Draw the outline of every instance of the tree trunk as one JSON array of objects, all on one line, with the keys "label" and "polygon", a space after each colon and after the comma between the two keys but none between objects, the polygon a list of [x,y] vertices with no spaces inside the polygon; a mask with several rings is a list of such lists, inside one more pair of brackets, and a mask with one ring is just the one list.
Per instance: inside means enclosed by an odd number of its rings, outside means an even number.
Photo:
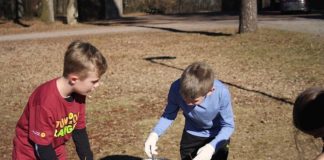
[{"label": "tree trunk", "polygon": [[24,12],[23,1],[21,0],[16,0],[15,3],[15,21],[19,21],[23,16]]},{"label": "tree trunk", "polygon": [[241,0],[241,7],[239,23],[239,33],[255,32],[257,29],[257,1],[255,0]]},{"label": "tree trunk", "polygon": [[55,21],[54,16],[54,7],[53,0],[43,0],[41,1],[42,3],[41,13],[40,17],[42,21],[46,22],[51,23]]},{"label": "tree trunk", "polygon": [[67,24],[76,24],[77,22],[78,12],[77,5],[77,1],[75,0],[68,0],[67,13],[66,18],[67,16]]}]

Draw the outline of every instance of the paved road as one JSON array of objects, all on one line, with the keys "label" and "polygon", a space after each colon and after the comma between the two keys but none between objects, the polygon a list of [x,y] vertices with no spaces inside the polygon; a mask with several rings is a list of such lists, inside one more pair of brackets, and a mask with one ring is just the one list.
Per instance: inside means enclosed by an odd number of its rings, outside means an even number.
[{"label": "paved road", "polygon": [[[181,31],[201,31],[218,28],[229,27],[238,27],[239,23],[238,16],[224,15],[200,15],[178,16],[171,16],[152,15],[148,16],[129,17],[119,20],[112,20],[108,22],[97,22],[98,27],[91,28],[75,29],[67,31],[57,31],[45,32],[29,33],[10,35],[6,35],[0,36],[0,41],[12,41],[27,40],[47,38],[52,38],[68,36],[98,34],[125,32],[157,31],[165,31],[171,29]],[[324,36],[324,17],[322,14],[304,15],[262,15],[258,16],[258,26],[299,32],[309,33],[320,36]],[[109,26],[101,25],[104,23],[109,23]],[[111,24],[115,24],[112,27]]]}]

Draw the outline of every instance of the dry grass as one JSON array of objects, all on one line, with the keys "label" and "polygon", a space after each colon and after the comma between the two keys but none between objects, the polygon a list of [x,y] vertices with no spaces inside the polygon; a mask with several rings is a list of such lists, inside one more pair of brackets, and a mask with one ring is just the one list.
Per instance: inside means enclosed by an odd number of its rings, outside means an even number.
[{"label": "dry grass", "polygon": [[[83,39],[92,43],[105,54],[109,62],[109,70],[102,80],[104,84],[88,99],[87,118],[89,136],[96,159],[107,158],[112,155],[127,155],[137,157],[144,157],[143,146],[146,137],[158,119],[163,110],[170,83],[179,77],[181,70],[194,61],[207,61],[217,73],[218,78],[228,83],[232,94],[235,115],[236,129],[231,141],[230,152],[230,159],[239,160],[262,159],[309,159],[320,152],[321,144],[317,141],[294,130],[291,123],[291,104],[298,93],[305,88],[312,86],[323,86],[324,78],[324,40],[310,35],[265,29],[261,29],[255,34],[236,35],[234,29],[228,28],[208,31],[227,33],[232,36],[209,36],[197,34],[165,32],[117,33],[103,35],[14,42],[0,42],[0,58],[1,112],[1,126],[0,133],[2,141],[0,148],[1,159],[10,159],[15,124],[22,112],[29,95],[35,87],[47,80],[61,75],[63,54],[67,45],[74,39]],[[180,113],[178,119],[158,143],[160,155],[171,159],[179,159],[178,146],[184,121]],[[156,60],[156,64],[142,59],[155,56],[176,56],[174,60]],[[69,147],[70,159],[77,159],[73,147]]]}]

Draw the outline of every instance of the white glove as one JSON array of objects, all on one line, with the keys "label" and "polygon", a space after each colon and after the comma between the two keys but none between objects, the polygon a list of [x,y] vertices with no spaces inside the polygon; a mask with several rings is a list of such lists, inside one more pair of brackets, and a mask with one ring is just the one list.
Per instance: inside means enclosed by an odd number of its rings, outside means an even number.
[{"label": "white glove", "polygon": [[210,160],[212,157],[215,151],[214,147],[208,143],[209,144],[207,144],[199,149],[197,153],[197,156],[192,160]]},{"label": "white glove", "polygon": [[151,132],[148,137],[145,143],[145,149],[144,147],[145,152],[149,158],[152,158],[153,155],[157,155],[158,154],[156,150],[157,150],[157,148],[156,144],[158,140],[158,134],[154,132]]}]

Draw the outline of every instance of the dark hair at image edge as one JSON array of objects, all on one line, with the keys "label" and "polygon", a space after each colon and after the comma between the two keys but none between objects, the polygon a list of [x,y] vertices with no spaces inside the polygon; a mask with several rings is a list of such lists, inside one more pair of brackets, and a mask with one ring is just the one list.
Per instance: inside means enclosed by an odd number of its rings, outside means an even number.
[{"label": "dark hair at image edge", "polygon": [[304,132],[306,132],[314,130],[319,128],[324,127],[324,117],[323,119],[324,113],[324,89],[319,87],[313,87],[307,89],[298,95],[294,104],[293,113],[293,120],[294,126]]}]

